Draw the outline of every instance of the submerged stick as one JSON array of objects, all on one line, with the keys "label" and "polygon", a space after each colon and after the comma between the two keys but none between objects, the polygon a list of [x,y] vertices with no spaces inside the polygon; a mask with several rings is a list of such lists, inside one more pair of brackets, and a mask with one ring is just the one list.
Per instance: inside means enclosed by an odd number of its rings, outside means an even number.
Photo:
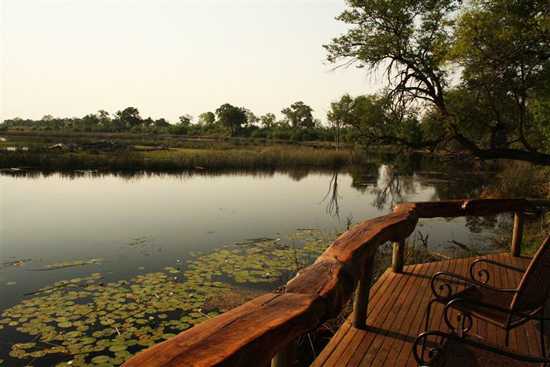
[{"label": "submerged stick", "polygon": [[465,251],[475,254],[480,254],[476,251],[471,249],[471,248],[464,244],[455,240],[449,240],[448,242],[453,244]]}]

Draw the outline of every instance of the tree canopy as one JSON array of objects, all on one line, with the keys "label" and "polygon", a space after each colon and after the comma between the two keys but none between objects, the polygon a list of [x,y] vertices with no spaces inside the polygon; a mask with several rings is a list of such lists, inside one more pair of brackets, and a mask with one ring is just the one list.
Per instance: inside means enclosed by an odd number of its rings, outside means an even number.
[{"label": "tree canopy", "polygon": [[133,107],[128,107],[121,111],[117,111],[115,115],[123,124],[127,126],[132,127],[136,126],[142,123],[142,118],[137,108]]},{"label": "tree canopy", "polygon": [[209,111],[210,112],[205,112],[200,114],[198,117],[198,121],[201,126],[209,126],[215,124],[216,118],[215,114],[214,113]]},{"label": "tree canopy", "polygon": [[247,110],[243,108],[234,106],[228,103],[225,103],[216,110],[216,114],[221,125],[222,125],[230,129],[232,136],[241,128],[241,126],[247,123]]},{"label": "tree canopy", "polygon": [[[267,113],[258,117],[251,110],[226,103],[215,110],[216,114],[210,111],[202,113],[195,119],[190,115],[182,114],[173,124],[164,118],[154,119],[150,117],[142,117],[136,107],[126,107],[111,115],[106,110],[100,110],[96,113],[89,113],[82,117],[55,117],[49,114],[38,120],[20,118],[6,119],[0,123],[0,131],[59,131],[135,133],[170,134],[197,136],[225,136],[229,134],[235,136],[268,139],[300,141],[309,140],[316,140],[331,141],[334,136],[332,130],[323,126],[311,117],[312,123],[302,124],[304,128],[293,128],[287,119],[278,119],[274,113]],[[350,129],[346,129],[345,140],[350,141]]]},{"label": "tree canopy", "polygon": [[[504,158],[530,161],[535,163],[550,164],[550,145],[540,138],[548,130],[547,121],[541,115],[548,103],[547,87],[550,82],[550,7],[547,1],[533,0],[474,0],[464,3],[457,0],[347,0],[348,8],[337,19],[350,25],[350,29],[326,46],[329,61],[340,65],[353,65],[371,70],[381,70],[387,79],[387,89],[383,92],[389,103],[388,110],[414,111],[429,123],[438,125],[439,129],[430,129],[431,138],[422,138],[415,144],[421,146],[446,145],[453,141],[479,158],[488,159]],[[411,124],[411,119],[401,119],[401,124]],[[394,134],[395,142],[410,143],[401,141]],[[377,132],[372,138],[381,138]]]},{"label": "tree canopy", "polygon": [[316,125],[312,115],[313,109],[301,101],[299,101],[292,104],[288,107],[282,110],[281,113],[286,116],[290,123],[294,128],[312,128]]}]

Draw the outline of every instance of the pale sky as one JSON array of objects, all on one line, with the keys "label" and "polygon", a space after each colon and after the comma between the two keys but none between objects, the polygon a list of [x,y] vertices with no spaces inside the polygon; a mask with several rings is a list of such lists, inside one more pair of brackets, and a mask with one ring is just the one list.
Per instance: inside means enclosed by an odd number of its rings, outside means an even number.
[{"label": "pale sky", "polygon": [[143,116],[164,117],[175,123],[178,116],[187,113],[195,117],[202,112],[212,111],[225,102],[249,108],[258,115],[270,112],[280,115],[281,109],[300,99],[313,108],[315,116],[324,120],[330,102],[347,92],[355,95],[375,92],[383,81],[361,69],[350,68],[333,71],[322,45],[346,30],[345,26],[333,18],[345,8],[344,0],[1,0],[1,60],[0,118],[40,118],[46,114],[62,117],[82,116],[103,109],[112,113],[127,106],[136,106]]}]

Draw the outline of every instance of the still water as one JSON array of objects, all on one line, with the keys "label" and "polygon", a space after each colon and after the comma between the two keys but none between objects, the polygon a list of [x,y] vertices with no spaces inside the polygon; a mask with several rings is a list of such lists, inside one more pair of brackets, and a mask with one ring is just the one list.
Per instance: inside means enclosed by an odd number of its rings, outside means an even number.
[{"label": "still water", "polygon": [[[57,282],[73,278],[81,279],[94,274],[105,284],[169,269],[175,273],[198,254],[215,254],[221,247],[253,239],[264,239],[273,243],[290,238],[297,231],[318,231],[326,242],[354,223],[389,212],[394,202],[434,200],[469,196],[476,190],[481,179],[471,175],[461,181],[440,172],[429,171],[398,174],[386,166],[381,165],[370,172],[322,172],[195,174],[145,174],[128,176],[89,173],[73,174],[0,175],[0,314],[34,296],[39,289],[52,287]],[[435,219],[422,221],[416,230],[428,235],[430,250],[451,254],[458,249],[450,240],[476,246],[476,250],[489,251],[495,249],[489,240],[495,222],[481,223],[460,218],[451,220]],[[19,348],[15,354],[12,344],[39,340],[44,332],[27,335],[16,329],[26,322],[15,317],[31,318],[37,315],[23,315],[12,310],[0,331],[0,359],[7,365],[51,365],[72,359],[70,353],[49,352],[50,360],[40,353],[40,344],[29,346],[25,355]],[[139,349],[127,344],[125,348],[119,347],[101,355],[101,346],[91,351],[88,360],[75,360],[75,366],[108,361],[113,365]],[[248,273],[241,273],[240,287],[246,288],[248,283],[255,283]],[[250,284],[250,289],[276,287],[276,282]],[[63,317],[57,317],[57,326],[71,324]],[[50,327],[56,320],[45,318],[43,327]],[[85,335],[87,328],[81,325],[80,331]],[[62,344],[63,338],[58,336],[56,344]],[[227,277],[220,276],[218,280],[225,281]],[[268,274],[271,269],[260,269]]]}]

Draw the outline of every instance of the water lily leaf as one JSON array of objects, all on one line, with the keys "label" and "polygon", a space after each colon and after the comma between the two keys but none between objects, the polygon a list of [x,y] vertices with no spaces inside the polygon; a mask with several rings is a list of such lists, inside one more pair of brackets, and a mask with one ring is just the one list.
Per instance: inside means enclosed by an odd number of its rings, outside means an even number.
[{"label": "water lily leaf", "polygon": [[109,351],[114,352],[118,352],[123,351],[127,349],[127,345],[123,344],[115,344],[110,347],[109,346]]},{"label": "water lily leaf", "polygon": [[112,359],[108,356],[104,355],[100,355],[91,359],[91,362],[95,364],[100,364],[109,363],[111,360]]},{"label": "water lily leaf", "polygon": [[[225,247],[211,252],[199,254],[180,263],[181,268],[170,266],[160,271],[140,274],[130,279],[100,284],[101,272],[60,281],[31,294],[23,301],[5,310],[0,321],[0,327],[11,328],[28,335],[37,335],[40,340],[55,345],[39,351],[19,347],[10,349],[11,357],[21,359],[28,358],[32,352],[37,357],[36,364],[68,363],[62,360],[55,360],[56,354],[72,358],[73,366],[89,366],[91,356],[93,365],[119,365],[131,355],[127,348],[134,352],[166,339],[197,324],[253,297],[252,293],[239,294],[240,290],[256,284],[255,289],[271,289],[283,283],[291,276],[297,262],[313,261],[324,249],[323,241],[314,238],[315,234],[301,234],[303,246],[293,247],[285,244],[281,241],[268,238]],[[96,355],[107,350],[115,356]],[[51,265],[70,265],[66,262]],[[50,359],[44,361],[39,359],[46,356]],[[243,284],[237,289],[236,284]]]}]

